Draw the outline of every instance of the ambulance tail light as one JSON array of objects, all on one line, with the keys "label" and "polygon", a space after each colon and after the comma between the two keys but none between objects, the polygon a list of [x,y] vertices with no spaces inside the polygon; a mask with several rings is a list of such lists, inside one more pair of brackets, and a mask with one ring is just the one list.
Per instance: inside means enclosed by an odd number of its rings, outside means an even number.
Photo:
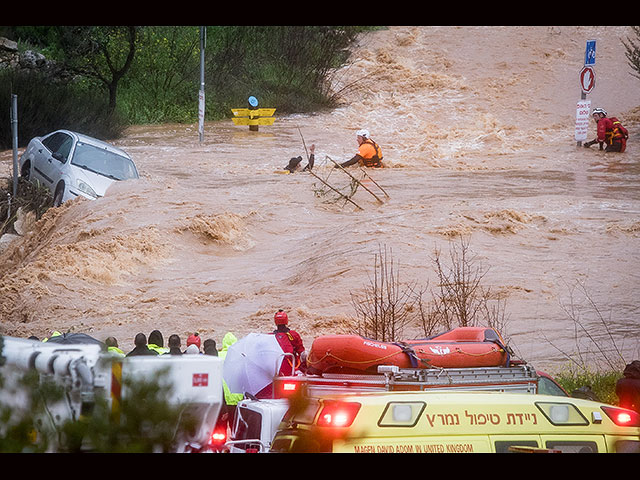
[{"label": "ambulance tail light", "polygon": [[275,384],[275,398],[289,398],[299,393],[301,388],[301,382],[296,380],[278,380]]},{"label": "ambulance tail light", "polygon": [[210,440],[210,444],[214,446],[217,446],[222,445],[226,442],[227,438],[226,430],[222,428],[217,428],[211,433]]},{"label": "ambulance tail light", "polygon": [[361,403],[338,401],[325,401],[318,416],[317,425],[321,427],[330,427],[343,428],[351,426],[357,415],[361,407]]},{"label": "ambulance tail light", "polygon": [[626,427],[640,427],[640,414],[632,410],[616,407],[602,406],[601,408],[605,413],[616,425]]}]

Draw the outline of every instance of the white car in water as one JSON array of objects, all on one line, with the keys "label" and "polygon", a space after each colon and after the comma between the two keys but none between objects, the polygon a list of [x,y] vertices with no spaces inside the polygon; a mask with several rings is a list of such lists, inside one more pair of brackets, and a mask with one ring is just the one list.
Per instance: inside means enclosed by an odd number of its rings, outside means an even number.
[{"label": "white car in water", "polygon": [[138,171],[131,157],[125,152],[107,143],[82,134],[65,130],[58,130],[43,136],[32,138],[20,159],[19,170],[22,177],[36,184],[43,184],[48,188],[53,196],[53,206],[58,206],[65,201],[80,196],[90,199],[95,199],[104,195],[108,187],[115,181],[139,178]]}]

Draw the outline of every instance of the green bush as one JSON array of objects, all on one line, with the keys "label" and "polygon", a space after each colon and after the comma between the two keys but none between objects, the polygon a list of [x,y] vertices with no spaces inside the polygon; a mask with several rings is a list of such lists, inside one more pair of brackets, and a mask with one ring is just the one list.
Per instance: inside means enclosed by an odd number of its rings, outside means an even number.
[{"label": "green bush", "polygon": [[617,406],[619,401],[615,391],[616,383],[622,376],[622,372],[615,371],[603,372],[599,372],[587,370],[578,371],[567,369],[560,372],[554,375],[555,380],[570,394],[583,387],[588,387],[595,395],[599,401]]},{"label": "green bush", "polygon": [[74,82],[67,84],[53,81],[41,74],[33,72],[14,72],[6,70],[0,72],[0,149],[11,149],[13,143],[10,116],[11,94],[17,95],[18,115],[18,146],[25,146],[31,138],[42,135],[58,129],[67,129],[104,139],[118,138],[123,129],[123,122],[115,115],[106,114],[106,96],[100,92],[93,90],[82,84]]},{"label": "green bush", "polygon": [[[19,44],[40,51],[62,68],[65,62],[76,66],[74,81],[69,84],[49,80],[37,73],[0,73],[0,148],[11,148],[10,122],[8,118],[10,93],[18,94],[19,120],[19,140],[22,146],[32,137],[59,128],[75,130],[103,139],[116,138],[127,124],[179,122],[196,122],[198,118],[198,93],[200,89],[200,31],[198,26],[137,26],[134,61],[117,83],[116,115],[108,115],[108,96],[104,85],[79,74],[78,65],[85,65],[86,75],[90,74],[84,55],[89,55],[93,65],[105,65],[99,49],[77,53],[64,40],[74,37],[74,27],[39,27],[17,26],[8,28]],[[207,121],[231,117],[231,108],[247,106],[248,96],[257,96],[262,107],[276,107],[279,114],[308,112],[334,106],[338,100],[329,88],[332,71],[347,62],[351,46],[359,33],[375,28],[356,26],[208,26],[206,30],[205,67],[205,113]],[[117,41],[105,42],[104,36],[116,35],[118,28],[96,28],[83,30],[97,36],[112,57],[121,54]]]}]

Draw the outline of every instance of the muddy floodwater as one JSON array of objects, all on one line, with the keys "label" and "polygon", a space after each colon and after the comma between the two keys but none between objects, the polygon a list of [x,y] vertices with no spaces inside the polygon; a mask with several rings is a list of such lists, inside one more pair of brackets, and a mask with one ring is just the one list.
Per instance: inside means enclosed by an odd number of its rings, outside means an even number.
[{"label": "muddy floodwater", "polygon": [[[616,344],[627,362],[638,358],[640,334],[640,80],[632,76],[621,41],[632,32],[629,27],[402,27],[363,35],[350,65],[335,73],[335,89],[352,84],[341,108],[312,115],[277,115],[275,123],[253,132],[228,120],[206,123],[204,140],[200,143],[196,125],[133,126],[115,143],[131,154],[141,173],[141,181],[116,183],[103,198],[94,201],[76,200],[49,211],[31,231],[0,253],[0,334],[45,337],[53,330],[86,332],[102,340],[113,334],[126,352],[133,348],[134,334],[159,328],[166,338],[176,332],[184,339],[195,330],[220,342],[227,330],[239,337],[254,331],[271,331],[274,311],[287,309],[292,327],[300,332],[308,349],[316,335],[350,332],[356,321],[352,298],[368,286],[377,252],[386,247],[392,254],[400,280],[436,288],[437,280],[431,259],[438,248],[446,261],[451,243],[466,238],[478,264],[487,272],[482,282],[503,301],[507,319],[504,334],[517,356],[541,368],[559,368],[567,363],[564,352],[578,359],[586,349],[595,350],[573,322],[578,318],[604,350]],[[578,79],[587,39],[597,39],[596,88],[587,98],[622,120],[631,133],[626,153],[613,154],[577,147],[574,134],[576,104],[580,97]],[[305,155],[304,145],[316,144],[316,174],[338,188],[348,188],[350,179],[329,161],[351,159],[357,148],[355,131],[367,128],[382,148],[387,168],[367,171],[389,196],[384,196],[369,179],[364,182],[384,200],[382,204],[361,187],[352,198],[362,209],[337,200],[309,173],[282,174],[291,156]],[[0,153],[0,168],[11,173],[11,152]],[[407,329],[406,336],[422,336],[418,325]]]}]

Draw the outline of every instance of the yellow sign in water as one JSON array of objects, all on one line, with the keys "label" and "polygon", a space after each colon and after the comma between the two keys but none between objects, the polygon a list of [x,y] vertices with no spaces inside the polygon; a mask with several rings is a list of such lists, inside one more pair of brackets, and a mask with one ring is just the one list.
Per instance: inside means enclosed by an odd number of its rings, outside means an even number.
[{"label": "yellow sign in water", "polygon": [[248,125],[252,129],[257,129],[257,125],[273,125],[275,118],[273,116],[276,110],[275,108],[260,108],[256,109],[242,108],[231,109],[234,115],[232,120],[235,125]]}]

